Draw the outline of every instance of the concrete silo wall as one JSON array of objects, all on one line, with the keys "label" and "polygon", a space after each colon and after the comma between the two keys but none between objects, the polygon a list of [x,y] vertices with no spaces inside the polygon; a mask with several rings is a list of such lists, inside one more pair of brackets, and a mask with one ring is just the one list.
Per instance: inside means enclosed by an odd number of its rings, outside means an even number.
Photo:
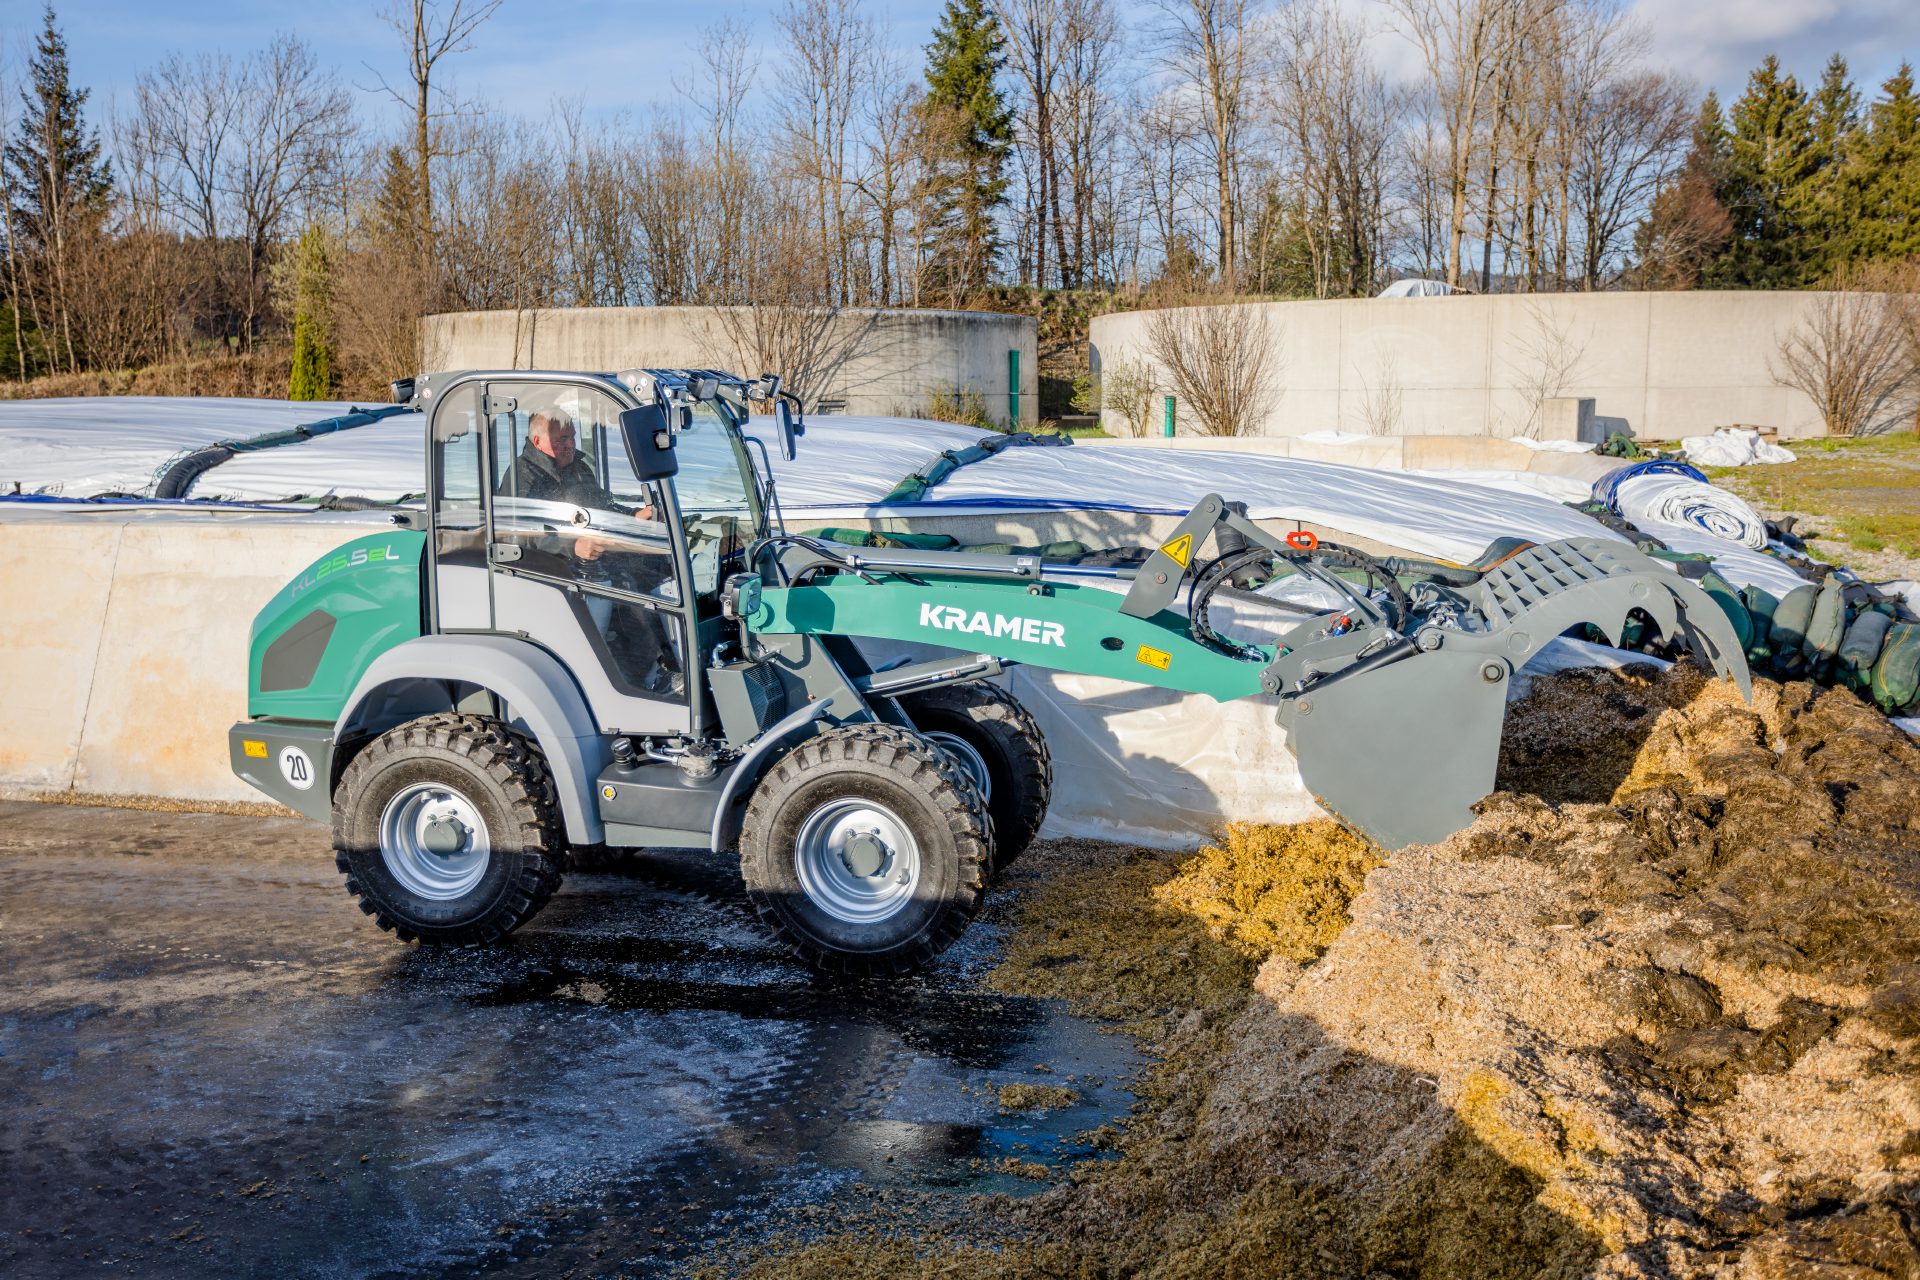
[{"label": "concrete silo wall", "polygon": [[[1592,401],[1589,436],[1619,430],[1641,439],[1674,439],[1735,425],[1776,429],[1788,438],[1824,432],[1815,407],[1801,392],[1776,384],[1768,362],[1779,365],[1778,344],[1828,295],[1799,291],[1691,291],[1428,297],[1245,304],[1264,310],[1274,367],[1268,406],[1255,434],[1290,436],[1331,429],[1370,434],[1500,436],[1522,435],[1535,400]],[[1151,312],[1098,316],[1090,329],[1096,369],[1124,362],[1157,366],[1148,337]],[[1164,371],[1154,366],[1153,434],[1161,429],[1162,398],[1173,390]],[[1890,427],[1912,408],[1889,405],[1877,426]],[[1177,412],[1179,435],[1198,431],[1190,409]],[[1108,431],[1125,432],[1124,419],[1108,411]]]},{"label": "concrete silo wall", "polygon": [[[537,368],[610,372],[633,367],[719,367],[751,377],[765,371],[758,347],[805,347],[818,371],[805,392],[808,410],[825,402],[848,414],[897,415],[924,409],[930,392],[941,388],[977,391],[994,420],[1007,421],[1017,397],[1019,423],[1037,426],[1037,322],[1031,317],[994,313],[920,310],[844,310],[798,343],[753,340],[782,322],[776,315],[757,318],[745,308],[669,307],[608,307],[453,313],[430,316],[425,322],[426,363],[433,369]],[[1018,386],[1013,385],[1010,352],[1017,352]]]}]

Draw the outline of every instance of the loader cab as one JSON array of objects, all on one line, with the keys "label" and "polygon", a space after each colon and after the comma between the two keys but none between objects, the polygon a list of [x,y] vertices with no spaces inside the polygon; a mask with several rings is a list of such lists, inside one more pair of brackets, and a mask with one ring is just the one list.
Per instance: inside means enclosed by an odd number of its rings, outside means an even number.
[{"label": "loader cab", "polygon": [[[521,635],[549,650],[574,674],[603,732],[646,737],[704,733],[713,715],[702,672],[703,635],[718,630],[718,585],[767,526],[760,485],[739,435],[744,413],[679,371],[632,371],[621,378],[516,371],[457,375],[432,389],[428,431],[429,631]],[[671,400],[680,407],[673,439],[680,470],[674,478],[642,481],[619,424],[623,410]]]}]

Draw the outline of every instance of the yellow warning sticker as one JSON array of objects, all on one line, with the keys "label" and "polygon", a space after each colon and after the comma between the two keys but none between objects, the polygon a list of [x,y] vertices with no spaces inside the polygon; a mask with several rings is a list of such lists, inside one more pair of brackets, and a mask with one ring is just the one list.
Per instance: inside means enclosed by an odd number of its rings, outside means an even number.
[{"label": "yellow warning sticker", "polygon": [[1188,532],[1160,547],[1161,551],[1183,568],[1187,567],[1192,553],[1193,536]]},{"label": "yellow warning sticker", "polygon": [[244,754],[249,757],[264,758],[268,757],[267,745],[262,741],[243,740]]},{"label": "yellow warning sticker", "polygon": [[1170,653],[1158,650],[1142,644],[1139,649],[1136,656],[1137,661],[1164,671],[1169,669],[1171,657]]}]

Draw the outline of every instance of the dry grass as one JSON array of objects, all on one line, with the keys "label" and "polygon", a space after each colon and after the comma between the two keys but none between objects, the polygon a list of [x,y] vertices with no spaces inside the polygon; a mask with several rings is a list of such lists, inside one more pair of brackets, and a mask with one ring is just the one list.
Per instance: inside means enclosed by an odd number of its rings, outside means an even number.
[{"label": "dry grass", "polygon": [[121,371],[47,375],[24,382],[0,383],[0,399],[32,399],[98,396],[199,396],[283,399],[288,395],[291,373],[291,347],[269,347],[239,356],[212,355]]}]

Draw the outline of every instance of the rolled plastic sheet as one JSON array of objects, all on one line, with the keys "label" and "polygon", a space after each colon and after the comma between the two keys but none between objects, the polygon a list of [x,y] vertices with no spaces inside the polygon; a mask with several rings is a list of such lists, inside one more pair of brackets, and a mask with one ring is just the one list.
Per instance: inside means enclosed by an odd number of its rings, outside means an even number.
[{"label": "rolled plastic sheet", "polygon": [[1631,522],[1659,536],[1647,523],[1698,528],[1716,537],[1760,551],[1766,549],[1768,538],[1764,517],[1742,499],[1725,490],[1704,482],[1679,476],[1657,474],[1637,476],[1620,482],[1613,489],[1619,513]]}]

